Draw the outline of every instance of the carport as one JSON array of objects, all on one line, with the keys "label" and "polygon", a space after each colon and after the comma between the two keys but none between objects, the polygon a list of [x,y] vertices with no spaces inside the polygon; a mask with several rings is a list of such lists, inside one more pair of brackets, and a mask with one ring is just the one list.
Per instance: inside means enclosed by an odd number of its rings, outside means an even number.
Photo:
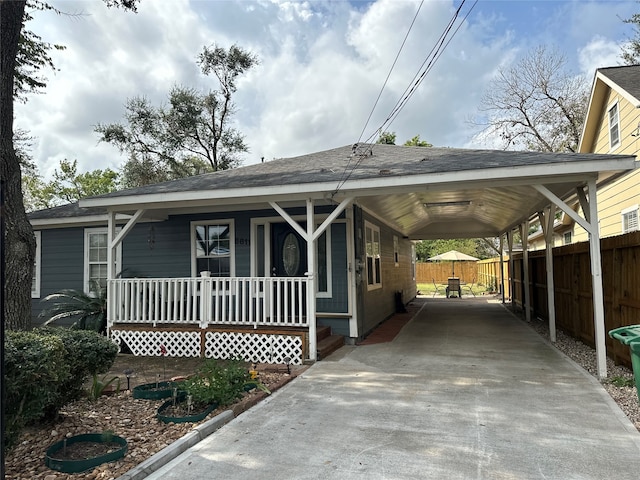
[{"label": "carport", "polygon": [[[512,260],[514,232],[519,231],[523,242],[525,316],[530,321],[531,303],[529,285],[527,238],[530,221],[537,217],[543,229],[546,245],[546,252],[550,337],[553,342],[556,338],[553,279],[552,232],[556,210],[564,212],[589,233],[598,377],[603,378],[607,376],[604,322],[604,307],[596,190],[636,168],[635,156],[625,155],[606,155],[423,148],[421,159],[414,163],[408,162],[406,156],[416,154],[415,149],[388,157],[383,145],[353,145],[353,168],[333,194],[336,201],[355,196],[360,205],[384,219],[412,240],[448,238],[495,238],[499,240],[501,261],[505,243]],[[577,202],[580,206],[579,213],[572,208]]]}]

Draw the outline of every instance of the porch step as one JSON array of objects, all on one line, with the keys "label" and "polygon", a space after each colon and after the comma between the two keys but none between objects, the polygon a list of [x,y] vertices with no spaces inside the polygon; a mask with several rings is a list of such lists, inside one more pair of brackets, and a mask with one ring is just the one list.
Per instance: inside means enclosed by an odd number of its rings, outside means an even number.
[{"label": "porch step", "polygon": [[344,345],[344,337],[340,335],[333,335],[330,327],[322,326],[317,328],[317,360],[321,360],[337,350]]}]

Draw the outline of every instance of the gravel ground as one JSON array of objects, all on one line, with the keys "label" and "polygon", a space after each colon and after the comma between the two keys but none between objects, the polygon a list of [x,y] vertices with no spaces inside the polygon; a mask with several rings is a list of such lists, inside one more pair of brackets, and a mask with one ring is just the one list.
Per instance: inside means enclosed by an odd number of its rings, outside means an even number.
[{"label": "gravel ground", "polygon": [[[35,425],[28,428],[23,432],[18,443],[8,454],[5,460],[5,480],[31,480],[116,479],[140,463],[186,434],[196,426],[208,420],[224,410],[233,409],[236,416],[267,396],[262,392],[255,390],[247,394],[237,404],[214,411],[204,420],[197,423],[166,424],[156,420],[156,410],[165,400],[133,399],[129,391],[110,396],[103,396],[97,401],[82,399],[65,406],[60,412],[59,419],[54,422]],[[101,465],[91,471],[77,474],[68,474],[50,470],[44,463],[45,451],[51,445],[67,437],[83,433],[99,433],[109,429],[115,434],[128,440],[128,451],[123,459]],[[291,374],[287,374],[285,365],[278,371],[260,371],[259,379],[273,392],[303,371],[304,367],[292,368]]]},{"label": "gravel ground", "polygon": [[[615,365],[612,359],[607,358],[607,366],[608,378],[602,382],[603,386],[609,394],[638,430],[640,430],[640,405],[637,394],[632,370],[622,365]],[[597,379],[596,353],[594,349],[558,330],[555,347],[570,358]],[[530,321],[530,326],[544,338],[549,340],[548,324],[544,321],[538,319]]]}]

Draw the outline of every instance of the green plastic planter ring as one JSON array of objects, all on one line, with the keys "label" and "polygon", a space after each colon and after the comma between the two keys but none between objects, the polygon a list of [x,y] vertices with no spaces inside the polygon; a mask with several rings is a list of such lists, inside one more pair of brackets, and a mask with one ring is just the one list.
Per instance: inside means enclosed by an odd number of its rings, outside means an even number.
[{"label": "green plastic planter ring", "polygon": [[632,365],[638,398],[640,403],[640,325],[631,325],[614,329],[608,332],[610,337],[620,341],[623,345],[629,345]]},{"label": "green plastic planter ring", "polygon": [[[207,417],[210,413],[218,407],[217,403],[210,404],[205,410],[193,415],[182,416],[178,417],[166,415],[164,412],[173,404],[173,400],[170,400],[163,403],[157,410],[157,418],[164,423],[182,423],[197,422],[202,420]],[[177,400],[180,403],[186,402],[185,397],[180,395]]]},{"label": "green plastic planter ring", "polygon": [[[65,440],[60,441],[52,445],[46,450],[45,465],[53,470],[65,473],[78,473],[90,470],[104,463],[111,462],[123,457],[127,450],[127,442],[124,438],[114,435],[110,435],[106,440],[104,435],[100,433],[92,433],[73,436]],[[113,451],[99,456],[78,460],[56,459],[54,455],[65,447],[65,441],[67,447],[76,443],[85,442],[112,443],[119,445],[119,447]]]},{"label": "green plastic planter ring", "polygon": [[133,399],[141,399],[158,400],[170,397],[172,396],[174,387],[176,386],[174,382],[169,382],[166,381],[162,382],[157,382],[139,385],[133,388]]}]

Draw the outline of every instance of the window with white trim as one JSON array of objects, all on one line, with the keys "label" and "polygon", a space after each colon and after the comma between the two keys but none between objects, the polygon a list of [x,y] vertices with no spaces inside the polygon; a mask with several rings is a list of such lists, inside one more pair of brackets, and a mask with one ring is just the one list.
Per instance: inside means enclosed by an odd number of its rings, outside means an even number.
[{"label": "window with white trim", "polygon": [[563,245],[567,245],[572,243],[572,232],[570,231],[563,233]]},{"label": "window with white trim", "polygon": [[365,248],[366,254],[367,286],[369,290],[377,288],[381,288],[381,252],[380,229],[376,226],[365,221]]},{"label": "window with white trim", "polygon": [[208,272],[213,277],[229,277],[234,275],[234,249],[235,245],[234,230],[234,224],[232,220],[214,220],[216,221],[198,222],[192,222],[192,272],[193,276],[201,275],[201,272]]},{"label": "window with white trim", "polygon": [[610,149],[616,148],[620,143],[620,133],[619,118],[618,103],[616,102],[610,107],[608,111],[609,131]]},{"label": "window with white trim", "polygon": [[31,298],[40,298],[41,268],[41,231],[34,231],[35,238],[36,242],[36,249],[33,267],[33,271],[31,291]]},{"label": "window with white trim", "polygon": [[[87,228],[85,232],[84,257],[84,291],[90,294],[96,294],[101,290],[106,288],[108,269],[107,256],[108,258],[108,232],[107,228]],[[116,272],[121,271],[121,243],[117,248],[115,257],[116,268]]]},{"label": "window with white trim", "polygon": [[638,205],[622,210],[621,214],[622,226],[622,233],[626,233],[638,230]]}]

